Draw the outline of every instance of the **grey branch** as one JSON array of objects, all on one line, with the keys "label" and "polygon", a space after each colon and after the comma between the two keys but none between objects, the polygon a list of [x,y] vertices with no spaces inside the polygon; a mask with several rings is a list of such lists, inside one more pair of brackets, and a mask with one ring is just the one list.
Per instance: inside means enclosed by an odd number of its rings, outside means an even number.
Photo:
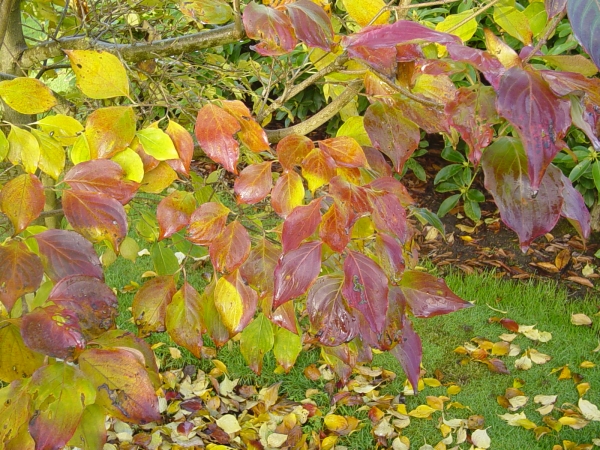
[{"label": "grey branch", "polygon": [[270,143],[277,143],[285,137],[292,134],[306,135],[328,121],[334,116],[361,91],[363,84],[363,80],[355,80],[349,84],[347,88],[334,100],[319,112],[302,122],[296,125],[287,128],[275,130],[266,130],[267,136]]},{"label": "grey branch", "polygon": [[153,58],[180,55],[198,50],[236,42],[245,38],[245,32],[236,23],[201,32],[173,38],[163,39],[148,43],[130,44],[114,44],[102,41],[96,41],[87,37],[79,36],[64,38],[53,41],[48,41],[27,49],[21,54],[19,64],[22,69],[29,69],[34,67],[42,61],[63,55],[63,50],[97,49],[102,50],[118,55],[128,62],[137,62]]}]

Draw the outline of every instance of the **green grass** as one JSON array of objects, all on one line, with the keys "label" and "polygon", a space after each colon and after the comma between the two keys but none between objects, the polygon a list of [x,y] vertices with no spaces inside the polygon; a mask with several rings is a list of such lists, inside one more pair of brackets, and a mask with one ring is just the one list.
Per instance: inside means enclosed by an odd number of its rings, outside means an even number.
[{"label": "green grass", "polygon": [[[583,312],[591,316],[598,312],[598,297],[582,299],[570,298],[565,290],[550,281],[524,283],[501,280],[490,274],[464,276],[452,272],[445,277],[448,284],[459,296],[473,302],[475,306],[449,315],[426,319],[414,319],[414,324],[423,341],[423,366],[427,371],[426,377],[433,377],[436,370],[443,374],[442,384],[458,384],[463,390],[451,399],[465,405],[466,409],[453,409],[443,412],[446,418],[466,418],[473,414],[483,415],[493,449],[548,449],[564,440],[587,444],[599,435],[594,421],[580,431],[565,427],[558,433],[549,434],[536,441],[532,431],[508,425],[497,416],[509,412],[498,405],[496,399],[519,378],[525,383],[521,388],[530,399],[524,411],[529,419],[539,425],[544,425],[532,399],[537,394],[558,395],[556,406],[578,403],[578,396],[573,380],[558,380],[557,374],[550,374],[551,369],[569,364],[572,371],[580,373],[591,388],[584,398],[595,404],[600,404],[600,374],[597,368],[587,369],[579,368],[580,363],[587,360],[600,365],[600,354],[592,352],[597,347],[600,328],[596,317],[593,327],[576,327],[570,323],[570,314]],[[484,364],[471,361],[464,365],[460,363],[461,357],[452,350],[475,337],[483,337],[497,343],[499,335],[507,331],[498,324],[487,323],[492,316],[510,318],[523,325],[536,325],[539,330],[552,332],[552,340],[546,343],[537,343],[520,335],[513,341],[524,349],[534,348],[553,357],[546,365],[534,365],[530,371],[518,371],[514,366],[515,357],[502,357],[511,373],[507,375],[491,373]],[[218,352],[217,358],[227,366],[231,378],[239,378],[241,384],[252,384],[260,388],[283,380],[280,392],[296,402],[304,399],[307,388],[321,391],[314,398],[324,415],[330,411],[328,395],[323,391],[325,381],[311,382],[302,372],[311,363],[320,364],[318,350],[302,353],[294,368],[286,376],[274,373],[276,364],[271,354],[266,357],[262,374],[258,376],[248,369],[239,351],[238,344],[231,342]],[[141,257],[135,265],[120,258],[105,272],[108,284],[119,289],[132,281],[141,282],[140,273],[151,268],[150,257]],[[432,420],[412,418],[411,425],[403,431],[416,449],[426,443],[433,446],[442,439],[438,426],[441,413],[435,413]],[[155,350],[164,368],[170,369],[192,364],[207,372],[214,367],[210,361],[198,360],[182,348],[183,359],[170,359],[168,347],[175,345],[165,333],[149,337],[149,343],[164,342],[168,344]],[[341,438],[337,443],[355,449],[369,449],[375,446],[366,412],[349,407],[339,407],[336,414],[353,415],[363,420],[364,427],[348,437]],[[397,361],[390,354],[377,354],[372,364],[398,373],[398,378],[383,387],[380,393],[394,396],[402,392],[405,377]],[[426,387],[418,396],[405,398],[408,411],[426,402],[426,397],[446,395],[446,386],[435,388]],[[129,310],[133,294],[121,294],[118,326],[134,331]],[[188,281],[200,290],[205,283],[198,273],[188,272]],[[323,419],[314,417],[307,423],[307,429],[320,429]],[[503,314],[491,308],[508,312]],[[554,417],[561,417],[554,411]]]}]

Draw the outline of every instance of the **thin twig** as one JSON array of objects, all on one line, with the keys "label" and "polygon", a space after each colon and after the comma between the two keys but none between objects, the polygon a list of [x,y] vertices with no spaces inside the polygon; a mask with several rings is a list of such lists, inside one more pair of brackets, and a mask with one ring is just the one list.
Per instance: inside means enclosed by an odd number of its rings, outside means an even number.
[{"label": "thin twig", "polygon": [[566,14],[566,10],[564,10],[557,15],[549,22],[545,31],[541,38],[538,41],[526,58],[523,59],[523,63],[527,63],[531,58],[536,57],[536,54],[547,41],[552,34],[556,29]]}]

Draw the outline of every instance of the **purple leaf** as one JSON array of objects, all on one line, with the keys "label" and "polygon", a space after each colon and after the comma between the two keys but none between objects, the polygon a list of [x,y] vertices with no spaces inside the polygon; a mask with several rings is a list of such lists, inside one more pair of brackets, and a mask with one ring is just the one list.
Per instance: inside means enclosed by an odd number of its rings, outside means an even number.
[{"label": "purple leaf", "polygon": [[405,317],[402,329],[402,333],[399,339],[399,343],[390,351],[400,363],[409,381],[416,393],[418,387],[418,382],[420,374],[420,367],[422,356],[422,344],[420,339],[413,329],[411,321]]},{"label": "purple leaf", "polygon": [[291,52],[295,47],[297,43],[291,21],[282,11],[269,7],[251,2],[245,7],[242,17],[247,36],[252,39],[261,40],[260,44],[250,47],[263,56],[275,56],[285,54]]},{"label": "purple leaf", "polygon": [[330,51],[332,47],[334,34],[330,19],[324,10],[320,6],[309,0],[297,0],[296,2],[285,5],[293,25],[296,35],[309,46],[321,48],[326,51]]},{"label": "purple leaf", "polygon": [[321,220],[320,207],[322,198],[317,198],[308,205],[304,206],[296,206],[286,218],[283,225],[282,238],[283,249],[284,253],[297,248],[303,240],[311,236],[316,230]]},{"label": "purple leaf", "polygon": [[557,97],[539,73],[523,69],[519,67],[513,67],[506,72],[502,78],[498,91],[497,108],[500,115],[504,117],[518,130],[527,154],[528,174],[534,191],[538,190],[547,167],[565,144],[561,140],[565,135],[571,123],[570,114],[570,102]]},{"label": "purple leaf", "polygon": [[553,18],[560,13],[566,8],[567,4],[567,0],[545,0],[545,8],[548,15],[548,20]]},{"label": "purple leaf", "polygon": [[500,212],[501,217],[505,224],[518,234],[522,250],[526,251],[534,239],[552,230],[560,216],[563,203],[562,193],[563,187],[560,170],[553,166],[549,166],[538,190],[533,189],[527,174],[527,157],[520,141],[516,138],[502,137],[485,150],[482,159],[482,165],[485,176],[485,186],[492,194]]},{"label": "purple leaf", "polygon": [[572,184],[570,179],[563,175],[561,177],[564,188],[562,195],[564,199],[561,212],[561,215],[569,220],[569,221],[575,228],[581,237],[586,240],[589,238],[591,230],[591,219],[590,214],[583,197],[580,192],[575,189]]},{"label": "purple leaf", "polygon": [[574,35],[585,50],[591,57],[596,66],[600,68],[600,41],[598,38],[598,32],[600,28],[600,2],[597,0],[567,0],[567,8],[569,19]]}]

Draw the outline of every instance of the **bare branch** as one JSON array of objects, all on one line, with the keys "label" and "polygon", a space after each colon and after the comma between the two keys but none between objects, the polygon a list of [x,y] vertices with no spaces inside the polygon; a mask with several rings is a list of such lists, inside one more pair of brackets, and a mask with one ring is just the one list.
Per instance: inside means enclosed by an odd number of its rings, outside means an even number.
[{"label": "bare branch", "polygon": [[267,135],[269,142],[276,143],[285,137],[292,134],[306,135],[328,121],[333,117],[360,92],[363,86],[363,80],[355,80],[349,84],[345,90],[333,101],[320,111],[306,120],[294,126],[282,129],[274,130],[266,130]]},{"label": "bare branch", "polygon": [[153,42],[134,44],[114,44],[102,41],[95,41],[87,37],[79,36],[64,38],[53,41],[47,41],[24,51],[19,58],[19,64],[22,69],[28,69],[47,59],[62,56],[64,50],[99,49],[118,55],[126,61],[135,63],[144,60],[187,53],[206,48],[237,42],[245,37],[244,30],[237,28],[236,23],[201,32],[179,37],[158,40]]},{"label": "bare branch", "polygon": [[14,3],[17,0],[0,0],[0,48],[2,47],[7,30],[9,26],[10,16],[10,12]]}]

